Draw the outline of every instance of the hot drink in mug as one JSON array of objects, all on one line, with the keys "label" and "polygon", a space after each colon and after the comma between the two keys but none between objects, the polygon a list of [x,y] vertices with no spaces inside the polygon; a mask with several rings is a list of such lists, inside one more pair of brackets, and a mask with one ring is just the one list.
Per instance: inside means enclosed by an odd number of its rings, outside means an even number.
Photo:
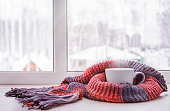
[{"label": "hot drink in mug", "polygon": [[133,82],[134,78],[136,78],[138,76],[140,77],[140,81],[138,82],[139,84],[143,82],[144,82],[145,78],[145,75],[141,72],[134,72],[134,69],[130,68],[107,68],[106,70],[105,68],[106,79],[108,82],[117,83],[130,83],[134,84],[134,80]]}]

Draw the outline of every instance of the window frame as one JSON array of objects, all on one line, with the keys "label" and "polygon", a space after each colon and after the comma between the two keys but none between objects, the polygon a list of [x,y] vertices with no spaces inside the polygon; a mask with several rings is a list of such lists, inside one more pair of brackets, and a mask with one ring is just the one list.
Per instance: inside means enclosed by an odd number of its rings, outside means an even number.
[{"label": "window frame", "polygon": [[[66,53],[67,56],[65,57],[67,60],[66,59],[66,64],[67,66],[65,70],[67,70],[67,72],[64,74],[68,74],[69,77],[70,74],[74,76],[75,75],[84,73],[81,71],[68,71],[68,31],[67,22],[67,0],[63,0],[62,2],[65,2],[66,7],[65,11],[66,9],[66,15],[64,16],[66,16],[64,20],[66,20],[66,30],[65,28],[66,32],[65,31],[66,35],[66,45],[65,43],[66,49],[66,51],[67,55]],[[161,72],[163,76],[164,74],[164,77],[168,84],[169,82],[170,84],[170,69],[168,70],[169,69],[165,70],[159,70],[160,74]],[[63,56],[65,56],[64,54]]]},{"label": "window frame", "polygon": [[[0,84],[58,84],[64,79],[65,75],[68,72],[64,69],[66,69],[66,56],[62,56],[65,55],[66,55],[66,17],[66,0],[53,0],[53,71],[42,71],[38,72],[32,71],[27,72],[21,71],[0,71]],[[56,27],[59,26],[61,27]],[[59,52],[61,53],[56,53]],[[62,64],[59,64],[60,63]]]},{"label": "window frame", "polygon": [[[10,71],[6,72],[4,71],[0,71],[0,84],[56,84],[60,84],[63,79],[68,76],[73,76],[78,75],[84,73],[79,71],[73,72],[74,71],[69,72],[67,71],[68,69],[68,44],[67,25],[67,0],[53,0],[53,43],[53,62],[54,71],[49,72],[49,71],[36,72],[32,72]],[[166,71],[160,71],[165,77],[165,78],[169,84],[170,82],[170,70]]]}]

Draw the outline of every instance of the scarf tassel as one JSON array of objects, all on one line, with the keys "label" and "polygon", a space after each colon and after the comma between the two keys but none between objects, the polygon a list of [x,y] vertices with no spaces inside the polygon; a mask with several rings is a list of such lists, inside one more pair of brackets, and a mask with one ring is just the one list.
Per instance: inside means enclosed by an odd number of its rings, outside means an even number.
[{"label": "scarf tassel", "polygon": [[38,109],[45,110],[50,109],[59,105],[69,103],[74,102],[82,98],[82,95],[79,93],[70,94],[62,96],[57,94],[52,94],[48,93],[55,89],[51,88],[47,88],[43,87],[45,88],[29,88],[31,89],[23,88],[11,88],[11,90],[6,93],[5,96],[10,97],[16,97],[17,101],[18,99],[20,103],[23,103],[23,107],[26,106],[29,108],[27,109]]}]

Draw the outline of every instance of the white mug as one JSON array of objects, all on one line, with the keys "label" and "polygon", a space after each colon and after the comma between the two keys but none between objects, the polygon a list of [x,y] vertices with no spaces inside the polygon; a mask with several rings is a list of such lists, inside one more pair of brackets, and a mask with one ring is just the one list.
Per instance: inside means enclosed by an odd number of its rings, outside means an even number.
[{"label": "white mug", "polygon": [[142,79],[139,83],[139,84],[143,82],[144,82],[145,78],[145,77],[144,73],[140,72],[134,72],[134,69],[130,68],[108,68],[106,69],[105,70],[106,78],[107,82],[118,83],[129,83],[134,84],[134,81],[133,81],[135,77],[139,76],[138,75],[142,76]]}]

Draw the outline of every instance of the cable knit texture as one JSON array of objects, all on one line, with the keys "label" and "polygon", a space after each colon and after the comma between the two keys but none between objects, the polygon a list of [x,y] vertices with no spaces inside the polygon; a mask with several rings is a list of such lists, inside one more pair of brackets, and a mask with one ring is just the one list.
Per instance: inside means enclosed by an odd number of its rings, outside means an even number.
[{"label": "cable knit texture", "polygon": [[[127,103],[141,102],[150,100],[154,99],[159,96],[162,92],[167,91],[167,86],[165,81],[163,75],[155,69],[149,66],[134,61],[120,60],[110,60],[112,61],[107,61],[95,64],[88,68],[86,70],[82,75],[80,75],[73,77],[69,77],[65,78],[61,84],[61,85],[57,86],[53,86],[48,88],[33,88],[29,89],[23,88],[18,88],[12,89],[6,93],[6,96],[15,97],[22,103],[27,106],[31,109],[38,109],[45,110],[63,104],[74,102],[78,100],[82,99],[83,96],[90,99],[95,100],[112,102],[123,103]],[[145,75],[145,80],[144,82],[140,84],[136,83],[133,84],[129,83],[117,83],[119,84],[108,82],[106,81],[105,70],[107,68],[132,68],[136,71],[139,72],[143,72]]]}]

